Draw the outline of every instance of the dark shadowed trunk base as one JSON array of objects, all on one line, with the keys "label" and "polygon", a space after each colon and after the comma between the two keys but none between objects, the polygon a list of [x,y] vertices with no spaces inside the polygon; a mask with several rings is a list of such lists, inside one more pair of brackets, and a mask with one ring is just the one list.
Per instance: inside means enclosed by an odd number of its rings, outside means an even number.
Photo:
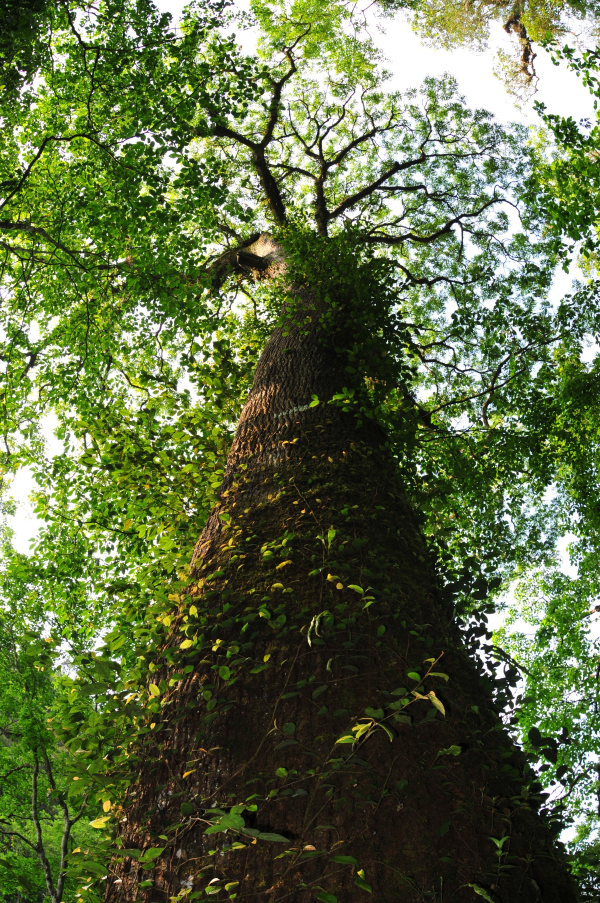
[{"label": "dark shadowed trunk base", "polygon": [[[277,329],[264,352],[230,455],[220,506],[213,512],[198,545],[193,596],[182,603],[177,627],[154,679],[193,669],[153,704],[155,726],[144,748],[145,765],[128,798],[122,836],[125,848],[168,846],[149,871],[131,859],[117,866],[108,884],[106,901],[205,899],[341,903],[375,901],[455,903],[574,903],[578,897],[527,785],[533,777],[504,729],[488,693],[436,588],[424,544],[377,425],[357,427],[353,416],[326,402],[345,382],[342,364],[330,346],[292,327],[287,336]],[[184,614],[195,645],[182,651]],[[308,408],[313,393],[322,403]]]}]

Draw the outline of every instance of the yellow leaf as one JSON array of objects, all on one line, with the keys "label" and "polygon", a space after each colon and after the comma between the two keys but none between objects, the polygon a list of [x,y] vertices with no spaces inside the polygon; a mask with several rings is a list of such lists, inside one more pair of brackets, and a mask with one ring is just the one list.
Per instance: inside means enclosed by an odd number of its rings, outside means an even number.
[{"label": "yellow leaf", "polygon": [[189,614],[192,616],[196,616],[198,612],[197,613],[197,608],[195,605],[191,605],[189,609]]},{"label": "yellow leaf", "polygon": [[196,771],[198,769],[193,769],[188,771],[187,771],[184,773],[182,777],[185,778]]},{"label": "yellow leaf", "polygon": [[340,582],[339,581],[336,585],[336,589],[340,590],[344,588],[343,584]]},{"label": "yellow leaf", "polygon": [[339,578],[340,577],[329,574],[328,574],[326,579],[330,582],[334,582],[339,580]]},{"label": "yellow leaf", "polygon": [[428,695],[432,703],[441,713],[445,718],[445,708],[441,701],[438,699],[432,690]]},{"label": "yellow leaf", "polygon": [[277,570],[281,569],[286,566],[294,562],[291,561],[293,560],[286,560],[282,562],[276,567]]},{"label": "yellow leaf", "polygon": [[180,645],[180,649],[185,649],[189,648],[193,645],[193,641],[189,639],[185,639]]},{"label": "yellow leaf", "polygon": [[272,654],[267,654],[263,656],[263,661],[266,662],[270,659],[271,655]]},{"label": "yellow leaf", "polygon": [[151,723],[150,727],[152,731],[155,727],[156,725],[155,721],[154,723]]},{"label": "yellow leaf", "polygon": [[124,523],[123,528],[126,531],[130,529],[133,523],[132,519],[128,518]]},{"label": "yellow leaf", "polygon": [[109,820],[109,816],[105,816],[96,819],[89,823],[90,826],[97,829],[103,828],[108,820]]},{"label": "yellow leaf", "polygon": [[160,695],[160,691],[159,687],[155,684],[150,682],[149,689],[152,696],[158,696]]},{"label": "yellow leaf", "polygon": [[110,800],[105,800],[103,804],[103,811],[105,812],[109,812],[111,807],[111,803]]},{"label": "yellow leaf", "polygon": [[81,852],[81,847],[80,849],[79,847],[72,851],[73,853],[73,854]]},{"label": "yellow leaf", "polygon": [[274,589],[278,589],[282,590],[284,589],[284,585],[280,583],[274,583],[271,588]]}]

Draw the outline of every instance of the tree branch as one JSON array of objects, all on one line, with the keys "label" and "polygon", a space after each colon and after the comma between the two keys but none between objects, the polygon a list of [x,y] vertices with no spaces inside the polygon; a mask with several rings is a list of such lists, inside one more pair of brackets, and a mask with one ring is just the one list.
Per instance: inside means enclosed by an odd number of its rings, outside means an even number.
[{"label": "tree branch", "polygon": [[38,807],[38,790],[39,760],[37,755],[34,751],[34,765],[32,781],[32,803],[31,808],[32,814],[32,818],[35,828],[37,844],[35,848],[44,873],[46,886],[51,899],[52,903],[58,903],[58,900],[52,879],[51,867],[46,856],[43,841],[43,837]]},{"label": "tree branch", "polygon": [[478,209],[469,213],[461,214],[448,221],[442,227],[428,235],[422,235],[409,231],[397,236],[385,235],[378,235],[374,233],[363,236],[363,240],[367,243],[376,243],[391,246],[399,245],[409,240],[419,244],[428,244],[432,243],[444,235],[449,234],[453,226],[460,224],[465,220],[479,215],[491,206],[502,201],[498,196],[490,199]]},{"label": "tree branch", "polygon": [[327,214],[327,219],[330,220],[339,216],[349,208],[360,202],[380,188],[387,181],[399,172],[403,171],[417,165],[421,165],[428,158],[422,149],[419,158],[401,163],[395,163],[374,182],[347,198],[331,212]]},{"label": "tree branch", "polygon": [[[80,267],[81,263],[76,254],[64,245],[54,239],[41,227],[36,227],[28,223],[14,222],[6,220],[0,220],[0,230],[24,232],[27,234],[40,237],[51,244],[58,250],[60,250],[67,254]],[[10,246],[3,242],[2,245],[5,249],[12,251]]]},{"label": "tree branch", "polygon": [[272,173],[265,155],[266,149],[272,141],[274,130],[279,120],[279,114],[282,94],[284,86],[297,70],[296,64],[292,54],[293,49],[301,38],[305,36],[307,29],[285,53],[290,63],[290,67],[282,77],[273,83],[273,91],[269,107],[269,116],[263,136],[260,142],[253,141],[239,132],[224,125],[215,125],[212,130],[215,137],[224,137],[243,145],[251,151],[255,168],[259,176],[267,201],[270,210],[277,224],[281,226],[285,225],[287,221],[285,206],[278,184]]}]

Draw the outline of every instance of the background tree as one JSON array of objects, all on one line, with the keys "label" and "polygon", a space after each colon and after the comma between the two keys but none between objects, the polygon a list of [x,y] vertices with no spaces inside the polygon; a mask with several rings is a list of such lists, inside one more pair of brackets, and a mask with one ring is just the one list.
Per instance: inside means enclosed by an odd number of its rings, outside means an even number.
[{"label": "background tree", "polygon": [[[560,416],[561,361],[576,358],[592,320],[593,298],[583,291],[553,309],[545,299],[561,243],[543,236],[518,193],[532,167],[523,132],[500,129],[484,114],[467,112],[451,81],[431,82],[407,97],[385,94],[380,57],[344,4],[256,10],[263,40],[256,57],[244,56],[227,34],[229,23],[221,7],[196,9],[176,36],[148,4],[109,4],[71,18],[55,40],[60,61],[5,117],[15,136],[2,161],[9,186],[4,202],[4,434],[7,469],[28,461],[37,472],[37,512],[48,522],[36,549],[39,590],[65,637],[111,629],[93,655],[82,651],[55,729],[81,766],[80,785],[108,813],[93,820],[102,839],[94,852],[72,855],[74,876],[106,875],[96,856],[116,849],[109,894],[175,895],[267,893],[351,899],[364,893],[534,899],[569,899],[570,889],[535,810],[547,797],[504,733],[497,713],[518,673],[509,655],[499,681],[493,657],[484,676],[464,656],[485,628],[490,589],[522,568],[548,563],[563,522],[560,505],[544,502],[546,488],[559,479],[564,446],[546,441]],[[39,418],[52,410],[65,451],[47,462]],[[574,727],[529,747],[544,750],[560,773]],[[258,354],[266,346],[234,445],[225,459]],[[192,575],[185,566],[215,500]],[[508,203],[519,207],[526,234],[511,226]],[[422,535],[437,552],[438,587]],[[462,636],[451,618],[475,614]],[[430,674],[440,652],[448,665]],[[322,813],[310,821],[320,792]],[[559,831],[563,804],[552,815]]]},{"label": "background tree", "polygon": [[487,44],[493,23],[500,23],[505,31],[514,37],[515,51],[512,57],[504,51],[499,52],[500,71],[510,90],[515,93],[528,95],[534,92],[537,80],[535,67],[536,45],[549,45],[567,38],[583,44],[595,44],[597,39],[598,6],[597,2],[539,2],[535,0],[470,0],[466,3],[444,0],[440,3],[433,0],[425,0],[412,5],[411,19],[416,32],[428,42],[440,44],[448,49],[465,44],[481,51]]},{"label": "background tree", "polygon": [[66,856],[81,843],[90,842],[94,832],[81,819],[87,807],[86,793],[80,793],[76,771],[65,747],[59,744],[51,727],[63,685],[57,662],[59,651],[48,629],[47,615],[39,601],[30,563],[11,551],[9,534],[4,535],[4,566],[2,576],[2,612],[0,618],[0,768],[1,777],[0,812],[0,899],[8,901],[33,901],[48,899],[56,903],[75,892],[75,881],[67,881]]}]

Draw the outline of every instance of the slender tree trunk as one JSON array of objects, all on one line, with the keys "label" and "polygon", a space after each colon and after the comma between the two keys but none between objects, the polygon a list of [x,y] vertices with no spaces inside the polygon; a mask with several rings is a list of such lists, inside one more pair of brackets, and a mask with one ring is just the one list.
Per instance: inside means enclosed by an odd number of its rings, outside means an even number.
[{"label": "slender tree trunk", "polygon": [[[146,748],[140,776],[129,797],[122,837],[125,848],[160,847],[176,823],[180,827],[151,872],[128,859],[109,883],[106,901],[160,901],[206,889],[219,899],[293,901],[417,901],[568,903],[577,896],[527,785],[532,775],[508,736],[436,585],[428,554],[381,430],[372,421],[358,427],[354,415],[326,402],[349,381],[334,335],[324,335],[315,312],[307,308],[307,327],[277,328],[265,348],[229,457],[220,503],[211,515],[196,549],[194,598],[183,603],[181,618],[193,602],[189,636],[200,635],[196,646],[183,651],[180,619],[156,674],[164,679],[192,664],[194,670],[165,694]],[[220,831],[204,834],[210,822],[224,818]],[[153,889],[139,889],[139,882],[152,878]]]}]

